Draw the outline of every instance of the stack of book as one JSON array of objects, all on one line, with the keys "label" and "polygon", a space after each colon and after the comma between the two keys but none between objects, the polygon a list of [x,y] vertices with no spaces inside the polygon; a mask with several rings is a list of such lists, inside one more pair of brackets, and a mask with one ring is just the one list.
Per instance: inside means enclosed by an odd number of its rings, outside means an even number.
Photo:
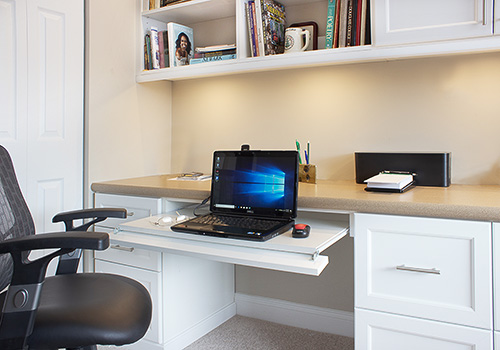
[{"label": "stack of book", "polygon": [[413,174],[401,172],[396,172],[384,171],[364,181],[367,185],[366,190],[369,191],[397,192],[403,192],[410,188],[414,183]]},{"label": "stack of book", "polygon": [[325,49],[371,44],[370,33],[370,0],[328,0],[327,19]]},{"label": "stack of book", "polygon": [[230,44],[226,45],[219,45],[203,47],[196,47],[194,57],[190,62],[192,64],[202,63],[207,62],[228,60],[236,58],[236,44]]},{"label": "stack of book", "polygon": [[250,46],[252,57],[279,54],[284,53],[285,45],[285,22],[286,18],[284,6],[275,0],[249,0],[245,5],[247,20]]},{"label": "stack of book", "polygon": [[160,0],[160,7],[162,7],[166,6],[171,5],[182,2],[190,1],[192,0]]},{"label": "stack of book", "polygon": [[167,31],[158,31],[158,28],[152,27],[145,36],[144,51],[144,69],[147,70],[158,69],[162,68],[169,67],[169,52]]}]

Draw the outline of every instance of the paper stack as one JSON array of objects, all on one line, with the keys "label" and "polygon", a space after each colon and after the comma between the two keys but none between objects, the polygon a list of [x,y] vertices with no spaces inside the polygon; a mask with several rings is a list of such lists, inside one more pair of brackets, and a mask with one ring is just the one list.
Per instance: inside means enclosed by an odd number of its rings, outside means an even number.
[{"label": "paper stack", "polygon": [[413,184],[413,175],[406,173],[400,173],[382,172],[364,181],[367,185],[367,189],[380,190],[394,190],[398,192],[402,192],[405,188]]}]

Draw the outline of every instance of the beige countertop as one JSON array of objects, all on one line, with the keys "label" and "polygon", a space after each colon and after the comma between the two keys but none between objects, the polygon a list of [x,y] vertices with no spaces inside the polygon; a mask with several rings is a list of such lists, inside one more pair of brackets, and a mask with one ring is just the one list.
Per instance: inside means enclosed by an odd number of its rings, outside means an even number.
[{"label": "beige countertop", "polygon": [[[331,181],[321,180],[316,184],[299,183],[299,190],[298,207],[340,211],[418,216],[463,219],[500,222],[500,186],[478,185],[452,185],[448,188],[434,187],[416,187],[403,194],[389,193],[377,193],[364,191],[365,185],[357,184],[353,181]],[[93,183],[91,189],[95,192],[121,195],[202,200],[210,195],[210,181],[186,181],[172,180],[173,175],[161,175],[145,177]]]}]

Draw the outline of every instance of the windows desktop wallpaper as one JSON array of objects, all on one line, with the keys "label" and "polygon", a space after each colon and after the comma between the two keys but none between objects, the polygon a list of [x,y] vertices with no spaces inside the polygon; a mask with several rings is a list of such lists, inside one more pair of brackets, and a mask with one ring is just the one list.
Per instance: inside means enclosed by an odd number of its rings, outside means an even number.
[{"label": "windows desktop wallpaper", "polygon": [[219,198],[214,198],[215,203],[222,204],[235,205],[236,209],[248,210],[247,209],[257,210],[261,208],[267,208],[278,210],[291,211],[294,206],[294,193],[296,170],[296,164],[294,160],[289,157],[284,158],[280,157],[241,157],[237,159],[233,157],[222,157],[215,162],[216,185],[218,189]]}]

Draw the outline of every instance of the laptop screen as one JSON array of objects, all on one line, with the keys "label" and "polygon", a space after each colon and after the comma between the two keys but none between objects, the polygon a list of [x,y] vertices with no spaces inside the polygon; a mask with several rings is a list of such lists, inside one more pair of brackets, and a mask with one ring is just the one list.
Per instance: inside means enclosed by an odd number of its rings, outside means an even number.
[{"label": "laptop screen", "polygon": [[212,178],[211,203],[211,211],[215,213],[229,213],[282,218],[292,218],[296,216],[298,184],[298,153],[294,151],[253,151],[214,151]]}]

